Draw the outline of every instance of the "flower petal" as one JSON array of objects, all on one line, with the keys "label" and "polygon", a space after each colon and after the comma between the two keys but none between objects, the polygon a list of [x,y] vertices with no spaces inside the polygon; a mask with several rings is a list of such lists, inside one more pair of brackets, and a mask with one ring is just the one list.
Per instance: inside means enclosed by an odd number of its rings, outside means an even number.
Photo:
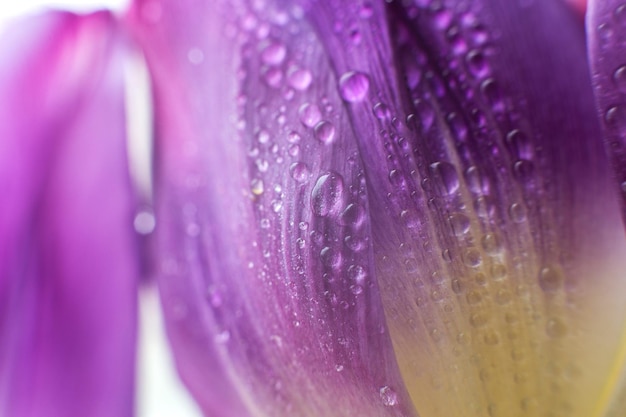
[{"label": "flower petal", "polygon": [[[313,3],[306,11],[324,41],[337,75],[359,73],[369,80],[369,91],[359,102],[345,97],[363,160],[368,185],[378,279],[394,345],[410,393],[421,417],[456,415],[483,416],[550,415],[595,416],[618,351],[626,311],[623,296],[625,285],[623,253],[626,247],[602,149],[586,64],[584,37],[577,19],[560,2],[440,1],[389,2],[386,18],[379,4],[367,1],[332,4]],[[349,17],[342,27],[333,26]]]},{"label": "flower petal", "polygon": [[[610,157],[617,182],[616,190],[620,190],[622,213],[622,218],[626,221],[626,131],[625,127],[626,119],[626,48],[624,44],[626,37],[626,4],[622,1],[604,1],[590,0],[588,7],[587,29],[589,49],[589,56],[599,116],[605,135],[605,149]],[[615,417],[622,415],[626,412],[626,335],[622,342],[620,360],[615,366],[605,392],[604,403],[608,416]]]},{"label": "flower petal", "polygon": [[121,54],[113,49],[123,45],[111,15],[105,12],[82,17],[59,12],[17,22],[4,34],[0,55],[0,189],[4,198],[0,216],[0,415],[15,416],[131,416],[133,409],[133,398],[136,277],[138,273],[132,218],[133,203],[125,159],[125,146]]},{"label": "flower petal", "polygon": [[144,47],[155,82],[157,128],[157,205],[158,277],[167,325],[181,375],[207,415],[224,416],[357,416],[412,416],[410,401],[403,387],[384,320],[378,288],[372,276],[372,254],[366,192],[355,138],[335,87],[337,83],[319,41],[297,6],[282,7],[282,2],[259,2],[249,6],[243,1],[176,1],[165,2],[137,1],[130,19]]}]

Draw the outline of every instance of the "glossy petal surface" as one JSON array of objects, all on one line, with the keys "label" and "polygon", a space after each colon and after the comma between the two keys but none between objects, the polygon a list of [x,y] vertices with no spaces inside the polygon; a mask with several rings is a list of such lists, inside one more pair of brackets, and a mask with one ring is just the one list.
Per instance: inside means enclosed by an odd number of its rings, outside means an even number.
[{"label": "glossy petal surface", "polygon": [[17,417],[132,416],[135,308],[136,251],[132,226],[132,202],[125,159],[124,121],[121,54],[113,50],[124,44],[115,32],[116,24],[108,13],[100,13],[84,17],[55,13],[18,22],[4,34],[0,51],[0,190],[4,199],[0,209],[0,415]]},{"label": "glossy petal surface", "polygon": [[368,92],[357,101],[344,96],[363,159],[369,192],[377,275],[399,364],[420,416],[600,416],[618,356],[625,314],[624,237],[600,137],[586,64],[584,38],[578,19],[560,2],[442,1],[421,0],[389,3],[386,17],[378,2],[312,3],[306,10],[325,43],[337,75],[360,73],[369,80]]},{"label": "glossy petal surface", "polygon": [[129,20],[144,47],[154,79],[157,123],[157,204],[158,277],[169,334],[181,375],[208,416],[411,416],[413,410],[396,365],[373,272],[367,192],[353,131],[336,88],[339,79],[334,76],[320,42],[299,7],[276,4],[281,2],[182,1],[137,1]]}]

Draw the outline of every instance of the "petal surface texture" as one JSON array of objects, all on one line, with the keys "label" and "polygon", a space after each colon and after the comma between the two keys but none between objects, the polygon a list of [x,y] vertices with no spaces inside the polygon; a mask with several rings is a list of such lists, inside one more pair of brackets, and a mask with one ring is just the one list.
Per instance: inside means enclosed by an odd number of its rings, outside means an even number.
[{"label": "petal surface texture", "polygon": [[621,191],[623,216],[626,216],[626,47],[624,43],[626,39],[626,2],[610,0],[608,1],[590,1],[587,23],[587,29],[589,45],[589,55],[600,119],[605,132],[606,149],[611,158],[617,180]]},{"label": "petal surface texture", "polygon": [[169,335],[180,374],[207,416],[223,417],[270,416],[414,416],[398,369],[385,322],[379,291],[374,276],[367,192],[356,140],[337,88],[338,83],[318,37],[298,6],[269,2],[175,0],[171,1],[136,1],[128,20],[144,49],[154,79],[157,144],[156,214],[157,272]]},{"label": "petal surface texture", "polygon": [[600,416],[619,356],[625,314],[624,237],[594,107],[580,18],[559,1],[417,1],[388,3],[386,17],[377,2],[312,2],[304,8],[324,41],[356,134],[368,185],[377,278],[398,360],[415,407],[422,417],[471,416]]},{"label": "petal surface texture", "polygon": [[[622,216],[626,221],[626,81],[626,2],[611,0],[604,1],[590,0],[588,5],[587,24],[587,31],[589,50],[589,57],[596,96],[598,113],[604,132],[605,148],[611,159],[615,180],[615,187],[620,194]],[[626,340],[622,342],[621,361],[615,368],[605,395],[605,407],[608,416],[615,417],[626,414]]]},{"label": "petal surface texture", "polygon": [[133,201],[125,158],[122,55],[113,49],[124,44],[115,31],[116,23],[108,12],[81,17],[62,13],[51,13],[14,23],[3,35],[0,56],[0,186],[3,199],[0,209],[0,415],[20,417],[132,416],[133,406],[136,277],[137,273],[135,240],[132,225]]}]

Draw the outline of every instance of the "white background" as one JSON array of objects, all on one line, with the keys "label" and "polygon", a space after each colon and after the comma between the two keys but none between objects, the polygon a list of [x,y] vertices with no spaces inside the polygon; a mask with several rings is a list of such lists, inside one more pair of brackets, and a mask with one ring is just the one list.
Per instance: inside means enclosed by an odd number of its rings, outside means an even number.
[{"label": "white background", "polygon": [[[179,380],[173,366],[171,355],[163,329],[162,320],[156,289],[152,288],[143,288],[140,293],[140,315],[137,360],[137,396],[136,401],[137,417],[201,417],[201,413]],[[82,13],[104,8],[115,10],[121,13],[127,7],[129,0],[56,0],[51,1],[41,0],[0,0],[0,32],[7,20],[15,17],[40,12],[48,8],[58,8]]]}]

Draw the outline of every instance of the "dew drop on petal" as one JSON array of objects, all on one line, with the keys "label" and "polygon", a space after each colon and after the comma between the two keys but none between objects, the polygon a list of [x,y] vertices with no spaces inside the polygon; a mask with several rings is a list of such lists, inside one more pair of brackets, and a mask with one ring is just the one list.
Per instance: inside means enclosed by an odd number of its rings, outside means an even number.
[{"label": "dew drop on petal", "polygon": [[316,104],[306,103],[299,108],[299,117],[302,124],[308,127],[312,127],[319,123],[322,117],[321,112],[319,108]]},{"label": "dew drop on petal", "polygon": [[456,213],[449,216],[449,221],[452,228],[453,232],[456,236],[461,236],[468,232],[470,228],[470,219],[465,215],[461,213]]},{"label": "dew drop on petal", "polygon": [[261,54],[261,58],[264,63],[270,65],[279,65],[282,63],[286,56],[287,51],[285,46],[280,43],[272,43],[265,48]]},{"label": "dew drop on petal", "polygon": [[623,65],[616,69],[613,75],[613,79],[615,84],[621,92],[626,92],[626,65]]},{"label": "dew drop on petal", "polygon": [[324,217],[338,214],[343,207],[344,193],[344,182],[342,177],[337,173],[328,173],[319,177],[311,193],[311,202],[313,213],[318,216]]},{"label": "dew drop on petal", "polygon": [[290,72],[288,76],[288,82],[291,87],[297,90],[302,91],[306,90],[312,82],[312,75],[310,71],[305,69],[297,69],[297,70]]},{"label": "dew drop on petal", "polygon": [[256,178],[251,181],[251,191],[254,195],[258,196],[264,193],[264,184],[263,180]]},{"label": "dew drop on petal", "polygon": [[388,386],[384,386],[379,389],[379,394],[382,401],[383,405],[390,407],[398,405],[398,397],[397,393]]},{"label": "dew drop on petal", "polygon": [[447,162],[436,162],[430,165],[430,171],[433,176],[433,182],[435,189],[439,195],[449,195],[453,194],[458,190],[460,185],[458,175],[454,166]]},{"label": "dew drop on petal", "polygon": [[363,101],[368,94],[370,82],[368,76],[363,73],[351,71],[342,75],[339,82],[340,92],[343,99],[351,103]]},{"label": "dew drop on petal", "polygon": [[622,105],[611,106],[606,112],[605,115],[605,120],[608,126],[618,131],[619,134],[626,135],[626,106]]},{"label": "dew drop on petal", "polygon": [[309,168],[305,163],[301,162],[296,162],[291,165],[289,169],[291,174],[292,178],[298,182],[303,183],[309,180],[310,173]]},{"label": "dew drop on petal", "polygon": [[315,125],[314,131],[316,139],[318,139],[321,143],[326,144],[331,144],[335,139],[335,129],[334,125],[330,122],[326,121],[322,121]]},{"label": "dew drop on petal", "polygon": [[563,274],[560,268],[556,266],[548,266],[541,269],[538,280],[540,288],[545,292],[549,293],[558,291],[561,287],[564,279]]}]

